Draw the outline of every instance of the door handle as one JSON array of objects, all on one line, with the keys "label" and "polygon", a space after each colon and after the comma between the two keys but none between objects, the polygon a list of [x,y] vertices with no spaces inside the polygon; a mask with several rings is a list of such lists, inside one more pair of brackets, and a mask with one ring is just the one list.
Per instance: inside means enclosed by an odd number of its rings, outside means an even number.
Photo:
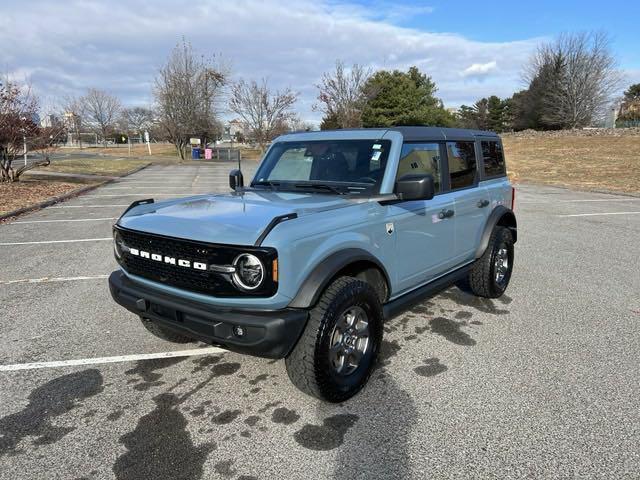
[{"label": "door handle", "polygon": [[449,210],[443,210],[439,212],[438,217],[439,219],[443,219],[453,217],[455,213],[454,210],[453,210],[447,209]]},{"label": "door handle", "polygon": [[478,200],[477,206],[478,208],[482,208],[487,206],[490,204],[489,200],[484,199],[479,201]]}]

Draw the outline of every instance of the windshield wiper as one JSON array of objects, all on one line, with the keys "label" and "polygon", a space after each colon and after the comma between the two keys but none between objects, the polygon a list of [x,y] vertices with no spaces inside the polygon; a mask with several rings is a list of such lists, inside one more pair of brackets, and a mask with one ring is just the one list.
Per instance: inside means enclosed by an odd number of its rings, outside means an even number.
[{"label": "windshield wiper", "polygon": [[345,195],[347,192],[336,187],[328,184],[309,182],[303,183],[297,183],[292,186],[297,189],[301,189],[305,188],[312,189],[316,189],[330,191],[339,195]]},{"label": "windshield wiper", "polygon": [[251,187],[258,186],[268,186],[273,190],[275,191],[280,184],[281,183],[277,182],[266,180],[262,180],[258,181],[255,181],[251,183]]}]

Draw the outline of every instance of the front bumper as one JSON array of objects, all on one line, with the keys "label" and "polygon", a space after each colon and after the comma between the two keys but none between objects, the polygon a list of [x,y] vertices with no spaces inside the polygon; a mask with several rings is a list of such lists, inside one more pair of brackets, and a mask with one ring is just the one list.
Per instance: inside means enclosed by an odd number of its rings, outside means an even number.
[{"label": "front bumper", "polygon": [[[238,352],[268,358],[284,358],[292,350],[299,338],[306,324],[308,311],[300,309],[285,309],[269,311],[255,311],[213,306],[182,299],[133,282],[121,270],[112,273],[109,278],[109,285],[112,297],[120,305],[143,318],[189,337]],[[244,334],[240,337],[234,333],[234,327],[242,327]]]}]

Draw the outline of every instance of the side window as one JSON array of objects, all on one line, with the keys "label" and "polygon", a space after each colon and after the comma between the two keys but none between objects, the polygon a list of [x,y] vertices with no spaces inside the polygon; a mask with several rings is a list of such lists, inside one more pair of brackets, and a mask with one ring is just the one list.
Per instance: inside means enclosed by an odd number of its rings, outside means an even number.
[{"label": "side window", "polygon": [[396,178],[398,179],[407,174],[431,174],[434,179],[435,193],[441,192],[441,163],[440,152],[438,143],[422,143],[420,144],[404,144],[402,149]]},{"label": "side window", "polygon": [[477,173],[477,164],[476,160],[474,142],[462,141],[457,142],[447,142],[447,151],[451,190],[461,189],[474,185]]},{"label": "side window", "polygon": [[496,141],[482,141],[481,144],[484,163],[484,173],[485,177],[492,177],[505,175],[506,171],[504,157],[501,144]]}]

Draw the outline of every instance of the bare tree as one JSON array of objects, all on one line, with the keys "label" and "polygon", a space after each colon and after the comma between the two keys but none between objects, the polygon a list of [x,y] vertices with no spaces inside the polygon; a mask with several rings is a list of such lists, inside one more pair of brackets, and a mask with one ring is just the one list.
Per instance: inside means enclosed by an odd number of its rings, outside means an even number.
[{"label": "bare tree", "polygon": [[[57,143],[63,130],[62,125],[54,125],[45,128],[38,126],[38,100],[32,92],[29,86],[20,86],[8,81],[0,82],[0,182],[13,182],[18,181],[22,173],[33,168],[49,165],[51,151],[57,147]],[[23,156],[35,155],[35,160],[24,162],[20,162],[19,166],[14,165],[15,160]]]},{"label": "bare tree", "polygon": [[229,106],[230,110],[237,114],[247,126],[253,138],[263,150],[270,141],[281,132],[295,116],[292,109],[297,99],[298,95],[288,88],[281,91],[271,92],[266,79],[262,79],[259,84],[255,81],[247,82],[241,80],[232,86]]},{"label": "bare tree", "polygon": [[309,131],[313,131],[317,129],[315,125],[312,123],[302,119],[296,115],[288,121],[288,130],[294,132]]},{"label": "bare tree", "polygon": [[546,86],[543,90],[541,122],[553,128],[580,128],[591,124],[604,115],[612,96],[619,86],[621,78],[615,58],[611,52],[609,39],[605,33],[597,32],[580,33],[560,35],[554,42],[541,45],[532,59],[526,70],[527,79],[531,84],[535,81],[541,82]]},{"label": "bare tree", "polygon": [[108,136],[113,133],[121,110],[121,104],[117,97],[103,91],[91,88],[87,92],[80,100],[82,116],[84,121],[93,131],[101,136],[103,143],[106,147],[106,141]]},{"label": "bare tree", "polygon": [[165,137],[174,144],[181,158],[185,159],[185,150],[190,136],[200,136],[212,138],[218,134],[219,124],[216,120],[218,105],[226,79],[225,68],[212,58],[197,57],[189,43],[184,41],[173,49],[166,64],[160,71],[155,81],[154,95],[156,100],[159,125]]},{"label": "bare tree", "polygon": [[367,82],[371,75],[371,71],[355,63],[348,71],[342,61],[336,61],[335,69],[332,73],[323,73],[320,84],[316,85],[319,91],[318,98],[319,103],[314,106],[314,110],[321,111],[326,119],[330,119],[337,124],[338,128],[356,128],[362,126],[362,112],[368,100],[375,94],[366,88]]},{"label": "bare tree", "polygon": [[152,128],[154,121],[154,113],[151,109],[143,107],[124,108],[121,113],[120,123],[123,130],[129,134],[136,134],[141,136],[143,132]]},{"label": "bare tree", "polygon": [[82,149],[82,140],[81,136],[83,124],[82,111],[82,103],[79,97],[72,96],[68,96],[64,98],[61,106],[62,114],[62,118],[68,133],[72,137],[67,139],[67,143],[73,144],[73,138],[75,135],[75,138],[78,143],[79,148]]}]

